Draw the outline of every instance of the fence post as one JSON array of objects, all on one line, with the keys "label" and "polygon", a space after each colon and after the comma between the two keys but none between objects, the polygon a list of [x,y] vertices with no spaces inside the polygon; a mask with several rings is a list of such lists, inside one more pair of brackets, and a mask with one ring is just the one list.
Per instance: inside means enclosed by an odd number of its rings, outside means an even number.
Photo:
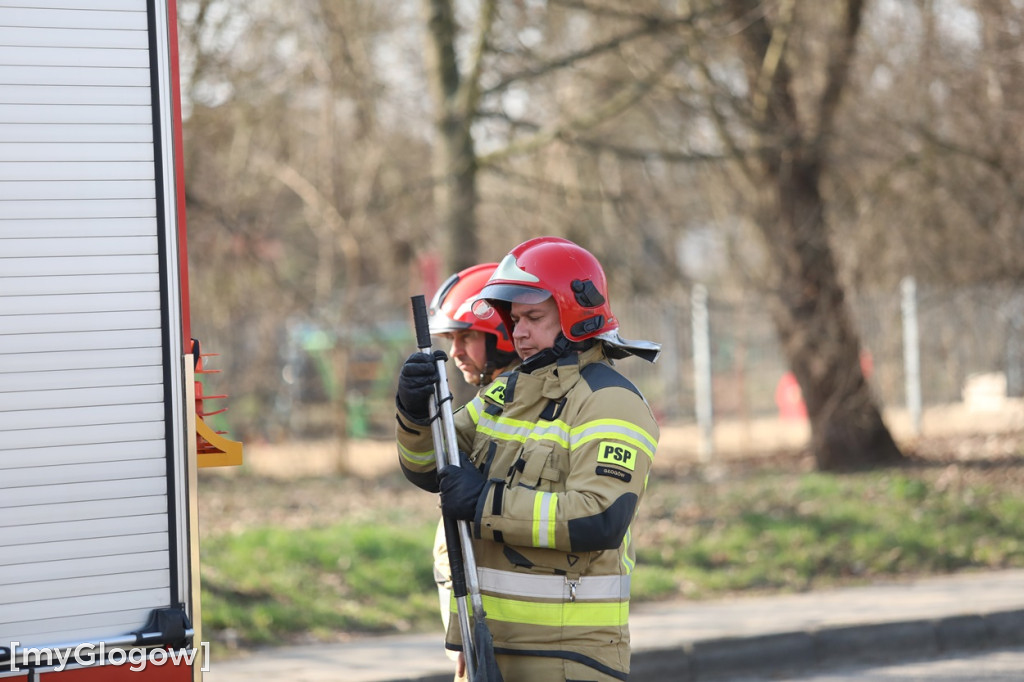
[{"label": "fence post", "polygon": [[921,432],[922,403],[921,390],[920,359],[916,280],[911,276],[901,279],[901,306],[903,333],[903,346],[906,400],[908,411],[910,415],[913,434],[917,437]]},{"label": "fence post", "polygon": [[670,304],[665,306],[661,321],[662,327],[662,345],[663,351],[659,359],[660,371],[659,376],[663,377],[665,402],[663,409],[669,419],[677,419],[682,416],[683,390],[681,376],[682,370],[680,364],[681,343],[678,337],[679,317],[676,306]]},{"label": "fence post", "polygon": [[700,437],[698,454],[702,463],[709,463],[714,453],[713,430],[712,376],[710,346],[710,329],[708,309],[708,292],[704,285],[696,283],[691,294],[695,397],[695,408]]}]

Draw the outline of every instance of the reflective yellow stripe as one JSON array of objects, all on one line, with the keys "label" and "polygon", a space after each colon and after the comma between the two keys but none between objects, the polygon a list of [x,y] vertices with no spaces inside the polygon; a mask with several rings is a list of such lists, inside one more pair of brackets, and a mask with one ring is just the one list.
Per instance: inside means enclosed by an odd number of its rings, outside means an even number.
[{"label": "reflective yellow stripe", "polygon": [[402,458],[414,466],[419,467],[435,464],[435,457],[433,449],[425,452],[419,452],[411,451],[400,443],[398,443],[399,452]]},{"label": "reflective yellow stripe", "polygon": [[540,441],[551,440],[569,449],[569,426],[563,421],[541,421],[537,423],[503,417],[493,417],[485,413],[481,415],[480,420],[477,424],[477,431],[500,440],[523,443],[529,440]]},{"label": "reflective yellow stripe", "polygon": [[471,418],[474,425],[478,424],[483,405],[482,401],[478,396],[464,406]]},{"label": "reflective yellow stripe", "polygon": [[627,625],[630,601],[614,602],[568,602],[552,603],[525,601],[482,595],[484,608],[488,620],[552,627],[578,626],[585,627],[615,627]]},{"label": "reflective yellow stripe", "polygon": [[537,492],[535,495],[532,524],[532,534],[533,546],[547,548],[555,547],[555,527],[557,503],[557,493]]},{"label": "reflective yellow stripe", "polygon": [[530,441],[552,441],[570,450],[594,439],[612,439],[631,444],[642,450],[653,460],[657,442],[651,435],[631,422],[615,419],[607,419],[595,420],[570,429],[567,423],[559,420],[532,422],[502,417],[495,418],[482,412],[475,422],[479,432],[499,440],[523,443]]},{"label": "reflective yellow stripe", "polygon": [[631,574],[636,564],[635,559],[631,558],[630,554],[631,532],[631,527],[628,527],[625,535],[623,545],[623,552],[622,563],[626,571],[627,575]]},{"label": "reflective yellow stripe", "polygon": [[644,451],[653,462],[657,442],[645,431],[634,424],[621,420],[609,419],[593,420],[570,430],[570,442],[572,450],[585,443],[597,439],[606,439],[610,438],[632,444]]}]

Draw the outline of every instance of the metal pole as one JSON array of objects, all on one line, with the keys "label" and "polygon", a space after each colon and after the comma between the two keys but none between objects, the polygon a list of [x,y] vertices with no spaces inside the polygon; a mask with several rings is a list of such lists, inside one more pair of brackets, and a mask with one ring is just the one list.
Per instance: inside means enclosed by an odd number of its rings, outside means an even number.
[{"label": "metal pole", "polygon": [[695,395],[696,403],[695,411],[700,434],[699,453],[700,461],[705,464],[710,462],[714,453],[713,430],[712,374],[710,344],[710,331],[708,307],[708,292],[704,285],[696,284],[691,292]]},{"label": "metal pole", "polygon": [[[468,679],[472,681],[476,679],[476,659],[470,610],[473,605],[467,602],[467,590],[468,576],[472,574],[474,584],[478,584],[471,546],[464,545],[463,541],[468,542],[468,534],[463,531],[464,522],[458,522],[457,531],[450,519],[445,519],[445,532],[452,583],[452,593],[456,602],[458,619]],[[434,400],[428,403],[428,412],[435,453],[435,460],[438,473],[446,466],[460,466],[457,440],[451,420],[451,403],[444,361],[438,358],[435,362],[439,376],[434,393]],[[432,355],[428,317],[424,296],[413,296],[412,301],[414,320],[418,348],[422,352]],[[466,550],[471,553],[467,562]],[[448,534],[452,530],[456,531],[454,535]]]},{"label": "metal pole", "polygon": [[901,302],[906,401],[911,421],[912,431],[916,437],[921,434],[922,402],[920,364],[919,331],[917,309],[917,299],[916,280],[909,275],[901,280]]}]

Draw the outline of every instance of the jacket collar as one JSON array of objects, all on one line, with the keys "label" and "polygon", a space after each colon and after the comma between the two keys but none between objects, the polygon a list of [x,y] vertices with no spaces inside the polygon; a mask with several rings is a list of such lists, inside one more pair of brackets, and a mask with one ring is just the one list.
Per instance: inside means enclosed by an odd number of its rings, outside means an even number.
[{"label": "jacket collar", "polygon": [[538,368],[530,374],[519,372],[515,384],[515,396],[530,400],[530,395],[537,391],[541,397],[554,400],[564,397],[580,380],[582,368],[592,363],[606,360],[603,344],[598,343],[583,351],[573,351],[553,363]]}]

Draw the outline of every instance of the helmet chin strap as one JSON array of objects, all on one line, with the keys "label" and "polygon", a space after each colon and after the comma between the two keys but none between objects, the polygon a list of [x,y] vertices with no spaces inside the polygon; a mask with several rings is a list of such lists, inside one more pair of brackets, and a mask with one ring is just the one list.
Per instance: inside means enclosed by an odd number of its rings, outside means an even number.
[{"label": "helmet chin strap", "polygon": [[488,367],[488,362],[482,367],[475,365],[471,368],[471,372],[475,379],[469,383],[478,386],[483,386],[489,382],[487,378],[489,374]]},{"label": "helmet chin strap", "polygon": [[552,347],[543,350],[523,361],[519,371],[527,374],[553,363],[560,359],[574,352],[580,352],[591,348],[594,344],[594,340],[590,339],[574,342],[567,339],[562,332],[559,332]]}]

